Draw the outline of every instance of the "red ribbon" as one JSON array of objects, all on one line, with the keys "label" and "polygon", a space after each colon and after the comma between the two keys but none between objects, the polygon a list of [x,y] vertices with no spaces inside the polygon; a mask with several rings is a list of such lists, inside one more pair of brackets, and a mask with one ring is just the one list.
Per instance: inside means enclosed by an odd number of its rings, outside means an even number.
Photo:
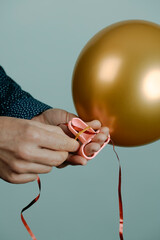
[{"label": "red ribbon", "polygon": [[37,197],[33,200],[25,207],[22,209],[21,214],[21,219],[28,232],[33,240],[37,240],[35,236],[28,225],[24,218],[22,213],[32,206],[33,204],[37,202],[40,196],[41,188],[41,184],[39,176],[38,175],[37,180],[39,188],[39,193]]},{"label": "red ribbon", "polygon": [[[111,140],[113,146],[113,150],[115,153],[118,160],[119,166],[119,178],[118,189],[119,205],[119,232],[120,240],[123,240],[123,207],[122,203],[121,186],[121,169],[120,160],[118,155],[116,151],[115,152],[115,147],[113,141]],[[37,240],[35,236],[28,225],[24,218],[22,213],[32,206],[33,204],[37,202],[40,196],[41,190],[41,184],[39,176],[38,175],[37,180],[39,188],[39,195],[33,200],[25,207],[22,209],[21,214],[21,219],[25,227],[33,240]],[[79,131],[84,130],[82,129],[75,129]],[[65,125],[67,125],[66,123]],[[87,133],[87,130],[86,131]],[[88,132],[89,134],[89,131]]]},{"label": "red ribbon", "polygon": [[115,149],[115,146],[112,140],[111,141],[113,146],[113,150],[115,153],[118,160],[119,166],[119,177],[118,190],[119,206],[119,232],[120,240],[123,240],[123,206],[122,201],[121,186],[121,169],[120,160],[118,155]]}]

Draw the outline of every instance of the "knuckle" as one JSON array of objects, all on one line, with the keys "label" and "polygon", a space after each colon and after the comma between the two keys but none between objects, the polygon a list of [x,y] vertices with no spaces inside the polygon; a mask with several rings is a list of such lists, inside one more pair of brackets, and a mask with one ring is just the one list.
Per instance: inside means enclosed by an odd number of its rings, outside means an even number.
[{"label": "knuckle", "polygon": [[18,182],[17,175],[14,173],[12,172],[8,175],[7,180],[9,183],[17,183]]},{"label": "knuckle", "polygon": [[10,165],[11,169],[15,172],[20,173],[20,169],[19,165],[17,161],[12,161]]},{"label": "knuckle", "polygon": [[16,152],[16,156],[22,158],[23,158],[22,154],[23,156],[23,152],[24,146],[21,144],[20,143],[17,147]]},{"label": "knuckle", "polygon": [[30,135],[32,135],[33,128],[29,123],[26,123],[25,127],[24,125],[24,135],[27,139]]},{"label": "knuckle", "polygon": [[32,132],[31,137],[31,139],[35,141],[40,139],[40,135],[39,132],[34,129]]},{"label": "knuckle", "polygon": [[57,134],[58,133],[63,134],[64,133],[62,129],[60,128],[62,127],[56,126],[55,126]]},{"label": "knuckle", "polygon": [[51,166],[55,166],[56,167],[62,164],[68,157],[68,152],[59,152],[56,157],[56,159],[53,159],[51,163]]},{"label": "knuckle", "polygon": [[27,160],[30,159],[31,155],[31,153],[29,149],[28,150],[27,146],[23,145],[19,145],[17,151],[17,155],[19,158]]},{"label": "knuckle", "polygon": [[25,130],[24,134],[25,138],[31,140],[35,140],[39,139],[40,135],[39,137],[39,132],[34,128],[36,127],[34,127],[29,124],[27,124]]}]

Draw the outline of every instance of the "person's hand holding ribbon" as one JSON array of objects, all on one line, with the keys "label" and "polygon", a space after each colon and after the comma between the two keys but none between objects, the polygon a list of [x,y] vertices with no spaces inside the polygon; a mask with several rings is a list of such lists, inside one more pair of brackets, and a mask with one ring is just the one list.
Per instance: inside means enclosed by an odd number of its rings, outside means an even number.
[{"label": "person's hand holding ribbon", "polygon": [[[45,124],[55,126],[59,126],[63,131],[66,135],[72,138],[76,138],[75,137],[69,130],[67,126],[69,121],[78,116],[61,109],[50,109],[37,116],[32,119],[35,120]],[[99,133],[95,135],[95,136],[92,140],[92,142],[87,144],[85,147],[85,155],[90,156],[94,153],[98,151],[104,143],[108,137],[109,133],[109,129],[106,127],[101,127],[101,123],[97,120],[94,120],[90,122],[87,122],[88,125],[95,130],[99,130]],[[75,153],[77,152],[72,153],[70,152],[65,162],[64,162],[57,167],[62,168],[68,165],[86,165],[87,163],[87,159],[77,154]]]},{"label": "person's hand holding ribbon", "polygon": [[9,117],[0,117],[0,135],[1,133],[0,142],[0,178],[8,182],[17,184],[24,183],[36,180],[39,174],[51,172],[52,167],[57,167],[61,165],[68,157],[68,152],[73,152],[77,151],[79,147],[79,143],[74,139],[66,135],[60,127],[56,126],[52,126],[42,123],[34,121],[15,118]]},{"label": "person's hand holding ribbon", "polygon": [[[80,146],[80,144],[75,139],[64,123],[67,123],[76,116],[61,109],[50,109],[35,117],[31,120],[27,120],[8,117],[0,117],[0,130],[1,134],[0,149],[0,178],[11,183],[26,183],[37,179],[38,174],[49,173],[52,169],[52,167],[57,167],[62,168],[69,164],[74,165],[86,165],[87,160],[76,153]],[[85,152],[88,156],[99,150],[106,139],[108,135],[108,128],[104,127],[101,128],[101,123],[97,120],[87,123],[94,129],[100,129],[100,131],[93,139],[92,143],[89,143],[85,148]]]}]

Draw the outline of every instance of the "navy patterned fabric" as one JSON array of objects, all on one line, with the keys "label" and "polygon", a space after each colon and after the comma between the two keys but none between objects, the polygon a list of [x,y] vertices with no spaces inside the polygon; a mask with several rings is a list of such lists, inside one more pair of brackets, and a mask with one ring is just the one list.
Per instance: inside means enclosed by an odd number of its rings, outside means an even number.
[{"label": "navy patterned fabric", "polygon": [[28,93],[22,90],[21,87],[8,76],[6,74],[3,68],[0,65],[0,116],[8,116],[13,117],[26,119],[30,119],[46,110],[51,108],[51,107],[35,99]]}]

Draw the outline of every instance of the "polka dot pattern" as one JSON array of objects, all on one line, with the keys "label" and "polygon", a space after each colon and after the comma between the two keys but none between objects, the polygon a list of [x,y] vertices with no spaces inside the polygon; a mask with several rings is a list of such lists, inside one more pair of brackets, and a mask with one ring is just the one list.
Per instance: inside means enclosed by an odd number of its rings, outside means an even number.
[{"label": "polka dot pattern", "polygon": [[27,119],[31,119],[35,116],[45,111],[46,110],[51,108],[51,107],[39,101],[34,98],[28,93],[22,90],[21,87],[8,76],[6,74],[3,68],[0,65],[0,116],[6,116],[20,118]]}]

